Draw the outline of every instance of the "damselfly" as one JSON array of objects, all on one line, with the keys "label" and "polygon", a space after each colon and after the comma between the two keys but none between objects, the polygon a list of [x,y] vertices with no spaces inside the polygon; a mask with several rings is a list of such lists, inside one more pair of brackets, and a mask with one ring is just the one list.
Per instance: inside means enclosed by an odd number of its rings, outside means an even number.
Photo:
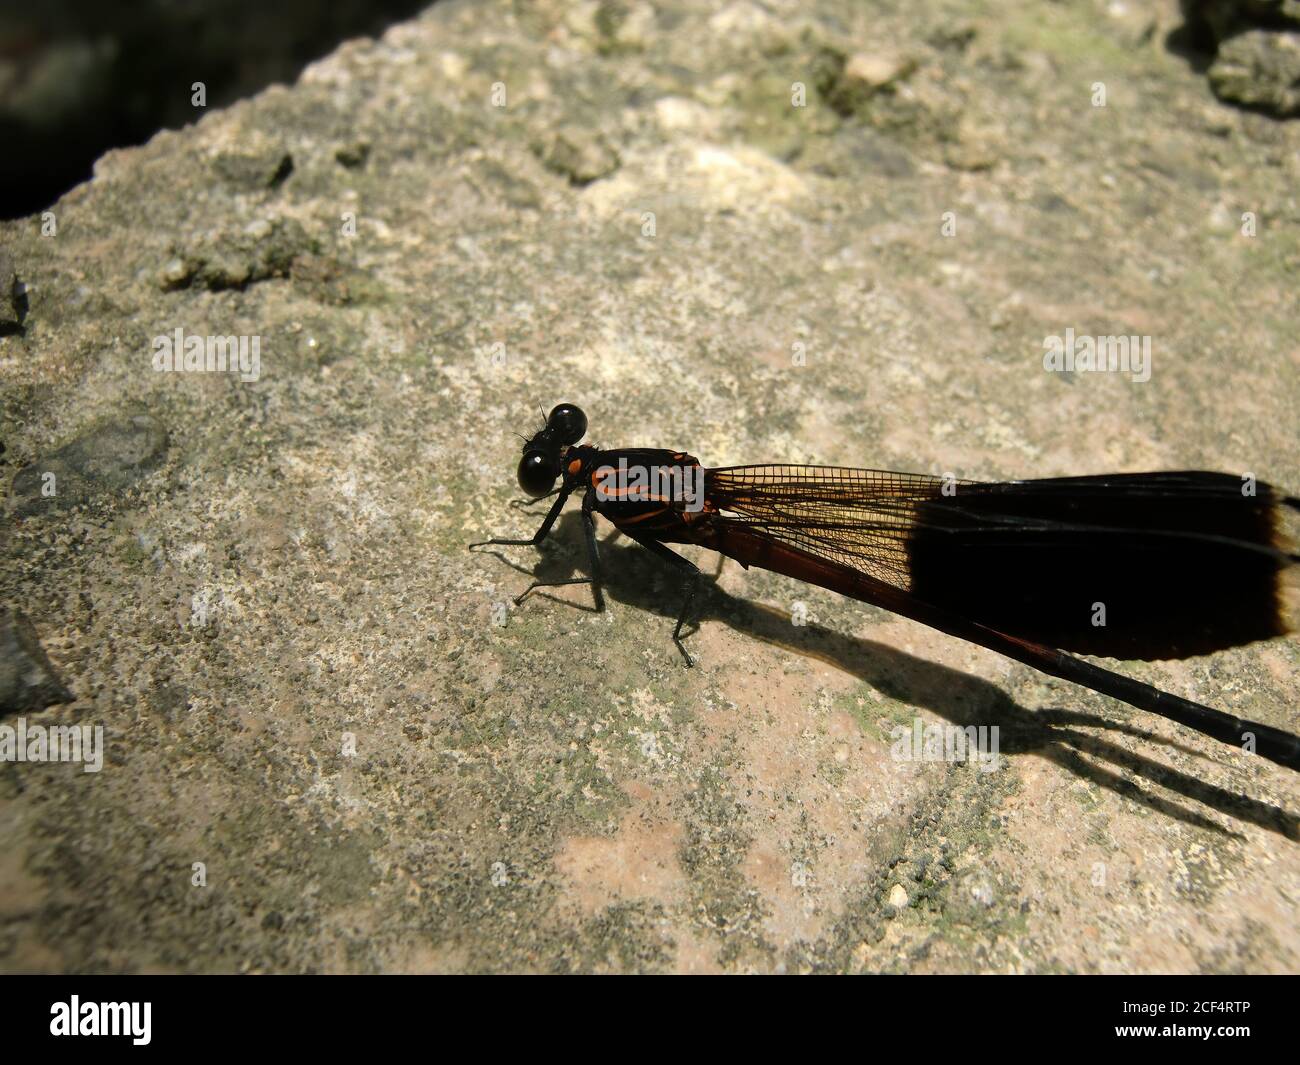
[{"label": "damselfly", "polygon": [[557,497],[536,533],[529,539],[496,538],[472,545],[538,545],[547,537],[570,494],[580,490],[591,577],[534,582],[515,601],[539,587],[591,583],[598,609],[603,609],[594,516],[597,512],[686,577],[686,594],[672,637],[689,666],[693,662],[680,638],[700,586],[699,568],[664,545],[691,544],[873,604],[1168,719],[1300,770],[1300,737],[1178,697],[1068,653],[1142,660],[1187,658],[1285,634],[1293,622],[1297,552],[1283,541],[1282,517],[1300,510],[1300,501],[1248,476],[1198,471],[1099,475],[990,483],[864,469],[780,464],[706,468],[685,452],[651,448],[607,449],[581,445],[588,419],[578,407],[562,403],[524,447],[517,474],[520,487],[532,498]]}]

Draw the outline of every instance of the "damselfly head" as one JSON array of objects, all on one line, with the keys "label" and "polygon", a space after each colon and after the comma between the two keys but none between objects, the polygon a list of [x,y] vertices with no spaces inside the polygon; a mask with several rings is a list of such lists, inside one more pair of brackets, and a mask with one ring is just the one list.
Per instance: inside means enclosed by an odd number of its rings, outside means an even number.
[{"label": "damselfly head", "polygon": [[587,419],[582,410],[571,404],[561,404],[552,409],[544,427],[527,442],[517,471],[518,483],[524,492],[535,499],[549,494],[560,474],[562,450],[577,443],[586,433]]}]

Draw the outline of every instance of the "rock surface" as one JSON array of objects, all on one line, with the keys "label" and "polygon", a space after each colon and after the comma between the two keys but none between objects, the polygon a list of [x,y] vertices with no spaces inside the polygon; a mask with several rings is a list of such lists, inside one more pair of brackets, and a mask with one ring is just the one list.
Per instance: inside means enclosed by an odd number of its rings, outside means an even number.
[{"label": "rock surface", "polygon": [[1281,118],[1300,117],[1300,2],[1296,0],[1182,0],[1181,6],[1186,22],[1179,32],[1193,46],[1213,56],[1207,72],[1211,88],[1221,100]]},{"label": "rock surface", "polygon": [[39,711],[50,705],[70,701],[73,697],[64,686],[40,645],[29,621],[22,614],[4,606],[0,611],[0,717],[28,711]]},{"label": "rock surface", "polygon": [[1222,43],[1208,74],[1213,89],[1220,98],[1262,110],[1280,117],[1300,117],[1300,33],[1281,33],[1253,30],[1234,37]]},{"label": "rock surface", "polygon": [[[683,670],[669,637],[680,590],[655,559],[602,530],[608,611],[596,615],[582,585],[511,601],[532,580],[580,575],[586,563],[575,513],[541,549],[465,550],[473,539],[533,530],[541,513],[511,508],[519,438],[553,402],[580,403],[600,443],[684,447],[710,465],[807,460],[992,479],[1154,468],[1223,468],[1297,488],[1299,127],[1220,106],[1197,73],[1160,44],[1179,16],[1165,3],[1152,34],[1100,1],[971,7],[933,0],[867,9],[854,1],[442,3],[376,41],[354,40],[283,87],[101,160],[94,179],[55,204],[56,234],[34,217],[0,225],[0,241],[28,301],[21,330],[0,337],[9,510],[0,544],[4,599],[21,608],[75,700],[26,715],[32,723],[104,725],[104,771],[45,763],[0,764],[0,968],[29,970],[338,971],[1294,971],[1300,967],[1300,778],[1295,774],[888,614],[687,549],[716,580],[690,643],[700,666]],[[1293,638],[1181,663],[1124,663],[1135,677],[1293,731],[1300,645]],[[1044,339],[1065,333],[1151,337],[1151,375],[1045,372]],[[895,759],[894,730],[996,724],[998,768]],[[157,348],[180,328],[185,337],[259,339],[261,372],[154,370]],[[53,456],[87,489],[52,501],[37,488]]]}]

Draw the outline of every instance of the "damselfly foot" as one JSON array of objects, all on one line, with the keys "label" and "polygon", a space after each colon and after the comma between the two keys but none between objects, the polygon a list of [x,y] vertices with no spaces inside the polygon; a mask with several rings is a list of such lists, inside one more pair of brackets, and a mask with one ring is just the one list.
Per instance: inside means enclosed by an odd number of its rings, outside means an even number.
[{"label": "damselfly foot", "polygon": [[[594,584],[593,578],[572,578],[552,581],[535,581],[523,592],[512,600],[518,606],[532,591],[538,588],[583,584]],[[604,605],[597,591],[597,610]]]},{"label": "damselfly foot", "polygon": [[679,635],[675,632],[673,636],[673,640],[684,659],[687,668],[691,668],[695,665],[695,661],[685,647]]},{"label": "damselfly foot", "polygon": [[540,542],[537,538],[519,539],[493,538],[485,541],[475,542],[467,545],[467,549],[472,549],[481,546],[497,545],[508,546],[534,546]]}]

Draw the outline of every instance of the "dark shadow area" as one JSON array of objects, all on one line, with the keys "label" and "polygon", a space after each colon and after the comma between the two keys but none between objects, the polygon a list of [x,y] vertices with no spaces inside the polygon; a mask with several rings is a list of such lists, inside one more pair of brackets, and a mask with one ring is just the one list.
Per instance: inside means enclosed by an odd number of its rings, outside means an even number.
[{"label": "dark shadow area", "polygon": [[1205,75],[1213,62],[1217,49],[1217,41],[1194,23],[1185,22],[1170,31],[1166,36],[1164,43],[1168,52],[1186,61],[1195,74]]},{"label": "dark shadow area", "polygon": [[[224,106],[277,82],[293,82],[306,64],[327,54],[348,38],[373,35],[431,5],[432,0],[286,0],[277,4],[249,0],[134,0],[130,3],[101,3],[94,0],[44,0],[26,5],[5,4],[0,21],[0,218],[14,218],[42,211],[73,186],[91,177],[94,160],[111,148],[143,143],[162,128],[178,128],[198,119],[207,109]],[[194,85],[205,85],[206,107],[194,106]]]},{"label": "dark shadow area", "polygon": [[[1240,795],[1136,753],[1081,728],[1100,729],[1198,757],[1205,756],[1135,726],[1092,715],[1058,709],[1030,710],[1014,702],[996,685],[877,642],[837,633],[814,624],[798,627],[781,611],[729,595],[706,579],[697,600],[696,621],[717,620],[748,637],[816,659],[852,675],[889,697],[927,710],[957,726],[996,725],[1000,731],[1000,754],[1010,758],[1030,754],[1042,756],[1082,778],[1155,812],[1216,833],[1241,838],[1190,807],[1146,789],[1123,775],[1124,771],[1193,802],[1292,839],[1300,839],[1300,818],[1274,805]],[[684,597],[679,575],[616,532],[600,541],[603,592],[609,600],[665,617],[664,652],[677,657],[670,635]],[[531,580],[556,581],[589,574],[580,516],[576,509],[565,513],[541,548],[497,547],[476,549],[499,557],[524,577],[517,591],[522,592]],[[491,535],[528,536],[540,523],[544,508],[514,510]],[[576,609],[538,589],[525,602],[547,598],[546,609]]]}]

